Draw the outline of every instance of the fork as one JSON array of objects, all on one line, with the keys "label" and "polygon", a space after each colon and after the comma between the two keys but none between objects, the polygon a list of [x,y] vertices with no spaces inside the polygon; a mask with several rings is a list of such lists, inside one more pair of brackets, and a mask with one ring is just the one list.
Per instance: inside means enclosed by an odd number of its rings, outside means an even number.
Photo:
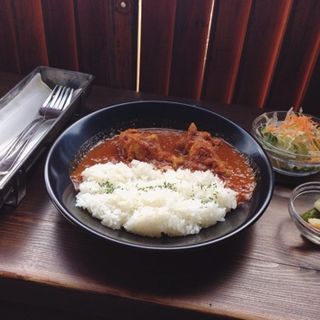
[{"label": "fork", "polygon": [[11,141],[6,150],[4,154],[0,159],[0,175],[4,175],[8,173],[11,169],[17,162],[19,158],[24,151],[28,145],[33,136],[42,124],[46,121],[50,119],[57,118],[66,107],[70,104],[74,90],[74,89],[63,86],[56,85],[53,90],[40,108],[38,112],[38,117],[31,122],[20,132],[18,136]]}]

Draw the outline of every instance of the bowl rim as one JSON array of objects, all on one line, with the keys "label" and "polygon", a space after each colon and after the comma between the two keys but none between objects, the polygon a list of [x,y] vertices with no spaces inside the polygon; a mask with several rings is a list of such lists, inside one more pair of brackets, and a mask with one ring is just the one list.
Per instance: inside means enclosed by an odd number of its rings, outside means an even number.
[{"label": "bowl rim", "polygon": [[[297,153],[280,148],[275,146],[268,142],[263,139],[259,130],[260,126],[258,126],[258,122],[263,119],[267,119],[267,115],[280,114],[285,114],[289,111],[279,110],[281,111],[268,111],[263,113],[258,116],[253,120],[252,125],[251,131],[254,137],[259,140],[259,141],[266,150],[274,153],[281,156],[286,156],[291,159],[297,162],[312,166],[313,165],[320,165],[320,151],[313,151],[312,154],[319,158],[319,161],[312,162],[304,160],[303,158],[308,158],[311,156],[305,154]],[[305,113],[293,111],[296,114],[302,114],[311,118],[320,124],[320,119],[312,115]],[[298,157],[303,159],[295,159]]]},{"label": "bowl rim", "polygon": [[241,232],[251,225],[252,225],[261,217],[268,207],[271,201],[274,189],[274,184],[275,178],[271,163],[266,152],[259,142],[257,142],[257,146],[263,155],[266,162],[268,170],[267,175],[270,177],[265,198],[261,202],[261,204],[257,211],[244,223],[230,232],[215,239],[190,245],[178,245],[171,247],[163,245],[155,246],[145,244],[131,243],[128,241],[115,238],[105,235],[87,225],[79,220],[61,204],[54,191],[50,183],[49,170],[50,164],[50,160],[55,149],[59,143],[63,138],[64,134],[74,128],[80,123],[88,119],[108,110],[132,104],[143,104],[154,103],[158,104],[167,103],[179,105],[182,105],[210,113],[230,123],[246,134],[254,140],[254,138],[248,131],[238,124],[228,118],[200,105],[196,105],[192,103],[184,102],[180,102],[173,100],[165,100],[138,100],[119,103],[104,107],[85,116],[76,121],[63,131],[50,148],[46,159],[44,171],[45,183],[47,191],[54,205],[67,220],[93,235],[108,241],[112,244],[120,245],[138,249],[157,251],[180,251],[201,248],[205,248],[230,238]]},{"label": "bowl rim", "polygon": [[297,211],[294,205],[294,201],[300,196],[307,193],[310,193],[318,191],[320,197],[320,181],[312,181],[310,182],[306,182],[301,184],[294,188],[290,195],[288,207],[289,207],[289,212],[292,218],[315,236],[320,237],[320,229],[317,228],[313,226],[309,223],[305,221]]}]

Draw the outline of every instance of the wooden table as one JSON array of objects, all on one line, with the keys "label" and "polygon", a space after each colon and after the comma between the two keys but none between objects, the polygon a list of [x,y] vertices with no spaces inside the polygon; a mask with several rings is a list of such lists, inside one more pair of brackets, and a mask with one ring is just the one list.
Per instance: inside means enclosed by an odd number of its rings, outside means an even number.
[{"label": "wooden table", "polygon": [[[114,247],[104,241],[92,237],[67,221],[52,204],[45,189],[43,174],[44,155],[34,166],[28,175],[27,195],[17,208],[2,208],[0,216],[0,295],[1,319],[32,315],[31,319],[63,319],[68,318],[89,319],[118,319],[126,317],[130,319],[213,319],[320,319],[320,252],[319,247],[303,239],[290,219],[287,208],[288,198],[294,184],[301,182],[278,179],[272,201],[262,218],[245,232],[221,246],[194,252],[167,254],[148,253],[126,248]],[[94,87],[86,103],[89,111],[114,103],[129,100],[149,98],[153,96],[127,91],[115,90],[99,87]],[[251,119],[262,110],[253,110],[240,106],[227,106],[215,105],[210,108],[229,117],[249,129]],[[17,82],[18,77],[1,73],[0,78],[1,96]]]}]

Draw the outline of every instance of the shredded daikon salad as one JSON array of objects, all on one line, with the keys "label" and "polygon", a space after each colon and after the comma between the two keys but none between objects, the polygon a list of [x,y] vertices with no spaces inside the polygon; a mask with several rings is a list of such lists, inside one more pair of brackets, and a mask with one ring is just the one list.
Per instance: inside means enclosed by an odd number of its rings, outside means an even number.
[{"label": "shredded daikon salad", "polygon": [[301,112],[297,113],[290,109],[287,113],[285,119],[279,122],[276,111],[272,118],[268,118],[265,126],[261,129],[261,133],[265,141],[277,148],[300,155],[305,155],[309,156],[309,162],[316,162],[320,161],[320,124],[314,121],[311,116],[305,115]]}]

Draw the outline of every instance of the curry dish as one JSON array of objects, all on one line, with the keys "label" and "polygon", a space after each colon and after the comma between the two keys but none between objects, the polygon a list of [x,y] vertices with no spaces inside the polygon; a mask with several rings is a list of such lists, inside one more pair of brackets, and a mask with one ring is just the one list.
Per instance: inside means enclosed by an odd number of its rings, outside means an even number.
[{"label": "curry dish", "polygon": [[225,182],[226,186],[234,190],[238,193],[237,201],[241,203],[251,198],[254,189],[256,184],[256,177],[253,169],[250,165],[247,158],[221,138],[216,137],[212,137],[210,133],[203,131],[199,131],[193,122],[189,127],[187,131],[183,131],[167,129],[128,129],[113,137],[100,142],[91,149],[76,166],[71,174],[71,179],[77,183],[81,182],[81,173],[84,169],[97,163],[116,162],[130,163],[133,159],[151,163],[157,167],[162,169],[171,168],[175,169],[180,168],[187,168],[193,171],[198,170],[202,171],[209,170],[216,174]]}]

